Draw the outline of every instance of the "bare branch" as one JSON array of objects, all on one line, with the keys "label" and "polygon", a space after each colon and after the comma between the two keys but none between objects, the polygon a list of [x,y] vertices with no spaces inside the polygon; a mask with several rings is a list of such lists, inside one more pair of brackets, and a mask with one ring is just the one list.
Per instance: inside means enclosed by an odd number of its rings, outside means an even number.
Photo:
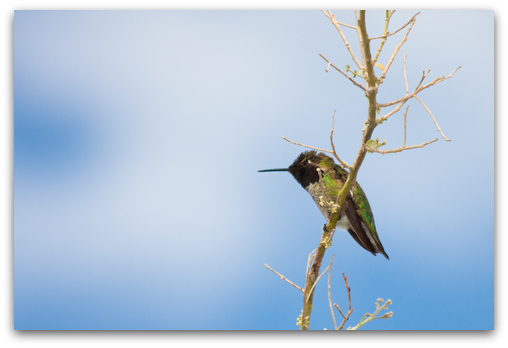
[{"label": "bare branch", "polygon": [[336,307],[344,319],[347,317],[342,313],[342,312],[339,306],[335,303],[334,302],[334,307]]},{"label": "bare branch", "polygon": [[[448,79],[452,77],[457,70],[461,68],[461,66],[457,67],[452,73],[445,77],[444,76],[440,77],[437,78],[428,84],[418,88],[418,89],[415,94],[416,94],[427,88],[432,86],[443,81]],[[428,73],[430,70],[427,71],[427,72]],[[426,74],[425,75],[426,77]]]},{"label": "bare branch", "polygon": [[336,20],[334,15],[328,9],[328,17],[332,22],[332,23],[336,28],[338,30],[339,34],[341,37],[352,58],[360,70],[361,68],[362,70],[362,66],[356,57],[354,53],[345,36],[340,28],[339,24]]},{"label": "bare branch", "polygon": [[380,150],[376,148],[372,148],[367,146],[368,145],[364,145],[364,148],[368,151],[379,153],[383,155],[385,154],[403,152],[401,151],[419,148],[423,148],[425,146],[437,141],[439,139],[437,138],[428,142],[417,145],[406,147],[405,146],[390,150]]},{"label": "bare branch", "polygon": [[[347,315],[345,317],[343,314],[344,319],[341,324],[336,330],[340,330],[343,328],[345,323],[346,323],[353,311],[353,309],[351,305],[351,302],[350,289],[348,285],[347,278],[343,272],[343,276],[345,284],[346,290],[347,288],[348,300],[349,306]],[[340,312],[340,307],[339,310]]]},{"label": "bare branch", "polygon": [[427,72],[423,71],[422,73],[422,77],[420,81],[417,86],[416,85],[415,91],[418,90],[418,89],[423,82],[426,77],[430,71],[430,70],[425,71]]},{"label": "bare branch", "polygon": [[[369,39],[372,40],[383,38],[386,38],[395,34],[404,28],[412,22],[416,21],[415,17],[419,14],[421,13],[419,12],[418,12],[403,26],[394,32],[393,33],[389,33],[385,35],[380,36],[372,38]],[[394,11],[395,12],[394,10],[392,13],[392,15]]]},{"label": "bare branch", "polygon": [[330,140],[334,157],[339,161],[342,166],[346,168],[350,168],[350,167],[347,163],[340,159],[336,151],[333,140],[334,124],[334,117],[336,110],[334,110],[334,112],[332,116],[332,127],[330,136]]},{"label": "bare branch", "polygon": [[320,54],[319,54],[328,64],[334,68],[342,74],[347,78],[355,85],[365,91],[365,87],[364,87],[360,84],[355,81],[349,76],[334,65],[322,55]]},{"label": "bare branch", "polygon": [[[379,124],[386,120],[389,117],[394,114],[398,112],[405,103],[407,99],[406,100],[402,102],[393,110],[387,114],[382,116],[377,119],[377,124]],[[408,96],[408,86],[406,70],[406,66],[405,62],[406,58],[406,56],[404,53],[403,60],[403,74],[405,82],[406,90],[406,96]],[[424,76],[423,76],[421,81],[420,82],[425,78],[426,74],[424,72]],[[377,106],[378,106],[379,109],[379,103]]]},{"label": "bare branch", "polygon": [[[406,70],[406,54],[404,54],[403,57],[403,74],[405,82],[406,91],[406,95],[408,95],[408,84]],[[423,79],[422,80],[423,82]]]},{"label": "bare branch", "polygon": [[[362,36],[362,27],[365,23],[366,22],[361,22],[361,18],[365,19],[364,18],[361,14],[359,18],[357,11],[355,9],[356,24],[357,22],[356,30],[358,38],[358,41],[360,45],[360,50],[362,61],[362,66],[365,68],[362,70],[366,70],[368,68],[367,65],[368,64],[374,65],[374,61],[369,60],[368,63],[366,59],[365,48],[369,48],[370,50],[370,40],[368,39],[368,35],[364,36]],[[361,11],[361,13],[365,14],[365,11]],[[370,55],[369,54],[369,58],[370,60]]]},{"label": "bare branch", "polygon": [[[372,59],[370,44],[371,40],[367,32],[365,17],[365,10],[355,11],[356,26],[361,52],[362,64],[357,58],[340,27],[344,24],[337,22],[334,15],[329,11],[323,12],[336,28],[352,58],[362,73],[365,83],[365,87],[359,84],[321,55],[320,55],[329,65],[326,71],[332,66],[365,92],[365,96],[368,100],[367,119],[362,130],[363,135],[361,145],[351,167],[347,166],[349,173],[338,195],[337,203],[338,207],[328,218],[322,231],[322,235],[317,249],[309,255],[307,266],[305,286],[303,290],[303,308],[299,323],[301,330],[308,330],[310,317],[313,305],[313,291],[317,283],[327,270],[331,270],[331,263],[324,272],[320,274],[321,265],[325,252],[331,241],[331,236],[338,222],[338,218],[342,212],[344,203],[351,189],[355,185],[358,172],[365,158],[367,152],[375,152],[383,154],[400,152],[406,150],[421,148],[438,140],[437,138],[431,141],[418,145],[406,146],[408,107],[404,115],[404,143],[401,148],[390,150],[381,150],[364,145],[371,139],[374,130],[379,123],[400,110],[406,101],[416,96],[419,92],[452,76],[458,68],[447,77],[441,77],[424,86],[422,84],[429,71],[424,73],[420,82],[410,95],[407,79],[406,58],[404,54],[404,76],[406,88],[406,95],[398,100],[384,104],[377,104],[377,96],[379,85],[385,78],[400,49],[405,42],[415,22],[416,13],[408,23],[395,32],[390,34],[387,29],[392,12],[387,12],[386,28],[382,38],[386,42],[386,38],[405,28],[407,30],[402,40],[395,48],[389,60],[380,77],[376,77],[374,69],[375,60]],[[322,149],[295,142],[283,137],[288,142],[308,148],[336,155],[336,150],[333,143],[334,121],[333,117],[330,138],[332,151]],[[351,305],[350,290],[344,274],[345,284],[348,291],[349,309],[347,316],[343,314],[338,305],[334,304],[344,318],[343,323],[336,329],[342,329],[352,311]],[[394,110],[376,120],[376,110],[386,106],[396,105]],[[372,319],[378,319],[364,316],[359,324],[355,329]],[[331,304],[331,287],[329,283],[329,301]],[[391,317],[391,312],[382,317]],[[434,121],[433,115],[428,111]],[[343,164],[337,156],[339,163]],[[334,317],[334,326],[336,322]],[[436,122],[439,131],[439,126]]]},{"label": "bare branch", "polygon": [[461,68],[461,66],[460,66],[454,70],[451,74],[445,77],[444,76],[440,77],[437,78],[428,84],[420,87],[418,87],[422,82],[427,75],[429,71],[429,69],[426,73],[425,71],[420,82],[416,89],[410,94],[391,102],[386,103],[382,104],[376,104],[377,109],[378,108],[382,108],[386,107],[403,102],[404,102],[414,97],[419,93],[425,89],[430,87],[443,81],[452,77],[457,70]]},{"label": "bare branch", "polygon": [[265,264],[264,265],[273,272],[277,274],[282,280],[284,280],[298,289],[303,292],[303,289],[286,278],[282,275],[276,271],[272,269],[272,268]]},{"label": "bare branch", "polygon": [[347,278],[345,275],[344,271],[343,273],[343,277],[345,282],[345,286],[347,290],[348,296],[349,309],[352,310],[351,304],[351,300],[350,291],[351,290],[348,285]]},{"label": "bare branch", "polygon": [[373,320],[376,319],[387,319],[393,316],[393,312],[391,311],[386,313],[382,316],[380,316],[376,317],[376,316],[380,311],[384,310],[388,310],[388,305],[392,305],[392,301],[389,299],[382,305],[380,306],[381,302],[384,300],[380,298],[375,302],[376,310],[373,314],[367,313],[362,317],[358,325],[352,328],[348,328],[348,330],[356,330],[368,322]]},{"label": "bare branch", "polygon": [[331,272],[333,261],[334,255],[332,255],[332,256],[329,268],[328,283],[328,294],[329,304],[331,312],[335,330],[337,330],[337,327],[333,309],[331,297],[331,287],[330,283],[331,277]]},{"label": "bare branch", "polygon": [[422,105],[430,115],[436,125],[438,130],[446,141],[452,141],[446,137],[443,133],[439,125],[433,115],[429,108],[425,105],[421,99],[416,96],[415,97]]},{"label": "bare branch", "polygon": [[383,122],[389,117],[394,114],[398,112],[405,103],[408,100],[405,100],[405,101],[401,103],[393,110],[385,115],[378,117],[377,122],[379,124]]},{"label": "bare branch", "polygon": [[313,290],[320,279],[324,273],[328,270],[330,266],[328,266],[321,274],[316,280],[308,293],[308,295],[306,301],[307,302],[308,302],[311,295],[313,291]]},{"label": "bare branch", "polygon": [[381,42],[375,55],[372,61],[374,65],[375,65],[386,41],[387,41],[387,37],[386,34],[388,34],[388,28],[390,19],[393,12],[389,12],[387,9],[386,13],[385,24],[384,28],[383,33],[385,36]]},{"label": "bare branch", "polygon": [[404,141],[403,146],[405,149],[406,145],[406,130],[407,132],[406,123],[407,114],[409,106],[409,104],[406,108],[406,110],[404,114]]},{"label": "bare branch", "polygon": [[411,21],[411,24],[406,33],[406,34],[400,43],[396,46],[392,55],[382,74],[379,78],[379,80],[383,80],[386,76],[386,74],[388,71],[395,57],[400,49],[407,39],[408,35],[412,28],[415,22],[416,21]]},{"label": "bare branch", "polygon": [[292,141],[283,136],[282,137],[283,139],[287,141],[296,145],[297,145],[308,148],[316,150],[333,154],[333,151],[323,149],[306,145]]},{"label": "bare branch", "polygon": [[[354,27],[354,26],[343,23],[337,21],[338,24],[340,25],[354,29],[356,29],[356,27]],[[328,18],[331,19],[329,15],[323,10],[320,11]]]}]

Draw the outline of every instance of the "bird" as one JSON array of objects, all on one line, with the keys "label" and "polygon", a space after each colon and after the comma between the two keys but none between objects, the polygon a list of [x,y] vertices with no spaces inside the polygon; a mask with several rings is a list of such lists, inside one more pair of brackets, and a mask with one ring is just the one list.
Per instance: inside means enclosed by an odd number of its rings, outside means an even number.
[{"label": "bird", "polygon": [[[313,150],[302,152],[288,168],[258,170],[258,172],[270,172],[285,171],[291,173],[296,180],[310,195],[327,221],[332,217],[333,202],[337,202],[337,197],[348,177],[348,171],[334,162],[333,158],[322,153]],[[336,229],[346,230],[359,245],[374,255],[381,254],[389,260],[376,230],[374,218],[368,199],[359,184],[355,183],[349,192],[343,204],[344,206],[336,225]]]}]

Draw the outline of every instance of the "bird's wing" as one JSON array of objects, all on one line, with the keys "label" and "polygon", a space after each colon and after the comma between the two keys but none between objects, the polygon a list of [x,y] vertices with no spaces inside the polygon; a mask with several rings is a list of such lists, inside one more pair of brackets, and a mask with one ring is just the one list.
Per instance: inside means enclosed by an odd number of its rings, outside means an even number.
[{"label": "bird's wing", "polygon": [[370,231],[370,235],[375,245],[372,245],[372,241],[369,239],[370,243],[375,250],[375,252],[382,253],[388,260],[389,258],[385,252],[378,235],[376,230],[375,223],[372,211],[370,205],[366,196],[364,192],[357,182],[351,196],[354,203],[355,208],[361,222],[363,222],[362,226],[366,227],[369,231],[364,231],[367,233]]},{"label": "bird's wing", "polygon": [[375,255],[376,250],[372,243],[367,235],[368,231],[365,231],[360,217],[357,212],[353,198],[353,197],[350,193],[345,201],[344,206],[344,211],[348,219],[351,226],[348,231],[353,238],[365,249]]}]

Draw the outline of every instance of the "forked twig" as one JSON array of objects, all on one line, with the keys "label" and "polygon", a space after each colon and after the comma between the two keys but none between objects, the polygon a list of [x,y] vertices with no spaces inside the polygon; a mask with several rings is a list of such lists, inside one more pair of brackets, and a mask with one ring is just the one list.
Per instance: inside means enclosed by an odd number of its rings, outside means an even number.
[{"label": "forked twig", "polygon": [[[404,28],[412,22],[416,21],[415,17],[419,14],[421,13],[419,12],[418,12],[403,26],[394,32],[392,33],[388,33],[388,34],[376,37],[370,38],[370,40],[373,40],[382,38],[386,38],[395,34]],[[392,15],[394,11],[395,12],[394,10],[392,13]]]},{"label": "forked twig", "polygon": [[345,275],[345,273],[343,273],[343,276],[348,295],[348,312],[345,317],[340,310],[339,306],[335,304],[333,304],[337,307],[344,318],[341,324],[336,330],[340,330],[344,327],[345,323],[349,320],[349,318],[353,311],[353,309],[351,305],[351,302],[350,289],[348,285],[347,278]]},{"label": "forked twig", "polygon": [[389,298],[383,305],[379,305],[384,301],[380,298],[375,302],[376,310],[373,314],[368,313],[364,314],[359,323],[359,324],[352,328],[350,327],[346,330],[356,330],[368,322],[377,319],[387,319],[392,317],[393,316],[393,312],[392,311],[388,312],[381,316],[375,316],[378,314],[383,310],[388,310],[388,305],[392,305],[392,302]]},{"label": "forked twig", "polygon": [[403,102],[404,102],[414,97],[423,90],[443,81],[452,77],[457,70],[461,68],[461,66],[460,66],[454,70],[451,74],[445,77],[444,76],[436,78],[436,79],[426,85],[419,87],[422,82],[427,75],[429,71],[429,69],[426,73],[425,71],[420,82],[416,89],[410,94],[391,102],[385,103],[380,103],[376,104],[376,108],[382,108]]},{"label": "forked twig", "polygon": [[368,151],[379,153],[384,155],[384,154],[401,152],[407,150],[419,148],[422,148],[434,142],[438,141],[438,138],[435,138],[435,139],[428,142],[417,145],[405,147],[405,146],[390,150],[381,150],[364,145],[365,149]]},{"label": "forked twig", "polygon": [[400,49],[407,39],[408,36],[415,22],[414,20],[413,20],[404,37],[400,43],[395,47],[394,51],[380,77],[379,76],[379,80],[383,80],[386,76],[386,74],[388,71],[395,58],[395,57]]},{"label": "forked twig", "polygon": [[388,113],[377,118],[376,122],[378,123],[376,124],[380,124],[390,117],[392,115],[398,112],[401,108],[407,101],[406,99],[405,101],[401,102],[397,107]]},{"label": "forked twig", "polygon": [[307,294],[308,295],[306,299],[306,303],[308,302],[311,295],[316,285],[324,273],[328,270],[330,266],[328,266],[319,276],[314,283],[310,290]]},{"label": "forked twig", "polygon": [[[395,11],[391,11],[386,10],[385,26],[384,27],[383,33],[384,37],[382,38],[381,42],[378,47],[377,51],[372,61],[372,64],[376,64],[376,63],[383,48],[387,40],[387,36],[385,36],[389,33],[388,30],[389,24],[391,17]],[[368,40],[372,42],[372,38]]]},{"label": "forked twig", "polygon": [[356,64],[359,69],[362,69],[362,64],[360,64],[346,38],[341,29],[339,24],[336,20],[334,15],[330,12],[332,11],[327,10],[328,14],[327,18],[328,17],[336,28],[351,56],[353,60]]},{"label": "forked twig", "polygon": [[[354,27],[354,26],[343,23],[337,21],[337,23],[343,26],[348,27],[354,29],[356,29],[356,27]],[[320,11],[328,18],[331,19],[329,15],[323,10]]]}]

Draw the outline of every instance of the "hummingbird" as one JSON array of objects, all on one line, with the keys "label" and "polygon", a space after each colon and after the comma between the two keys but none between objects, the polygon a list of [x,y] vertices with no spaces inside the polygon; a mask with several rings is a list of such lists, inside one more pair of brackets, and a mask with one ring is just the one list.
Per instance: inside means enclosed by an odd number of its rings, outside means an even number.
[{"label": "hummingbird", "polygon": [[[291,165],[287,168],[261,170],[257,172],[266,172],[285,171],[291,173],[298,183],[309,193],[321,212],[328,221],[332,217],[333,202],[337,202],[339,193],[347,179],[349,173],[342,166],[335,164],[333,159],[323,153],[318,153],[313,150],[301,153]],[[364,192],[358,183],[354,184],[345,200],[343,209],[337,221],[336,228],[347,231],[359,245],[374,255],[380,253],[389,259],[378,236],[371,207]]]}]

